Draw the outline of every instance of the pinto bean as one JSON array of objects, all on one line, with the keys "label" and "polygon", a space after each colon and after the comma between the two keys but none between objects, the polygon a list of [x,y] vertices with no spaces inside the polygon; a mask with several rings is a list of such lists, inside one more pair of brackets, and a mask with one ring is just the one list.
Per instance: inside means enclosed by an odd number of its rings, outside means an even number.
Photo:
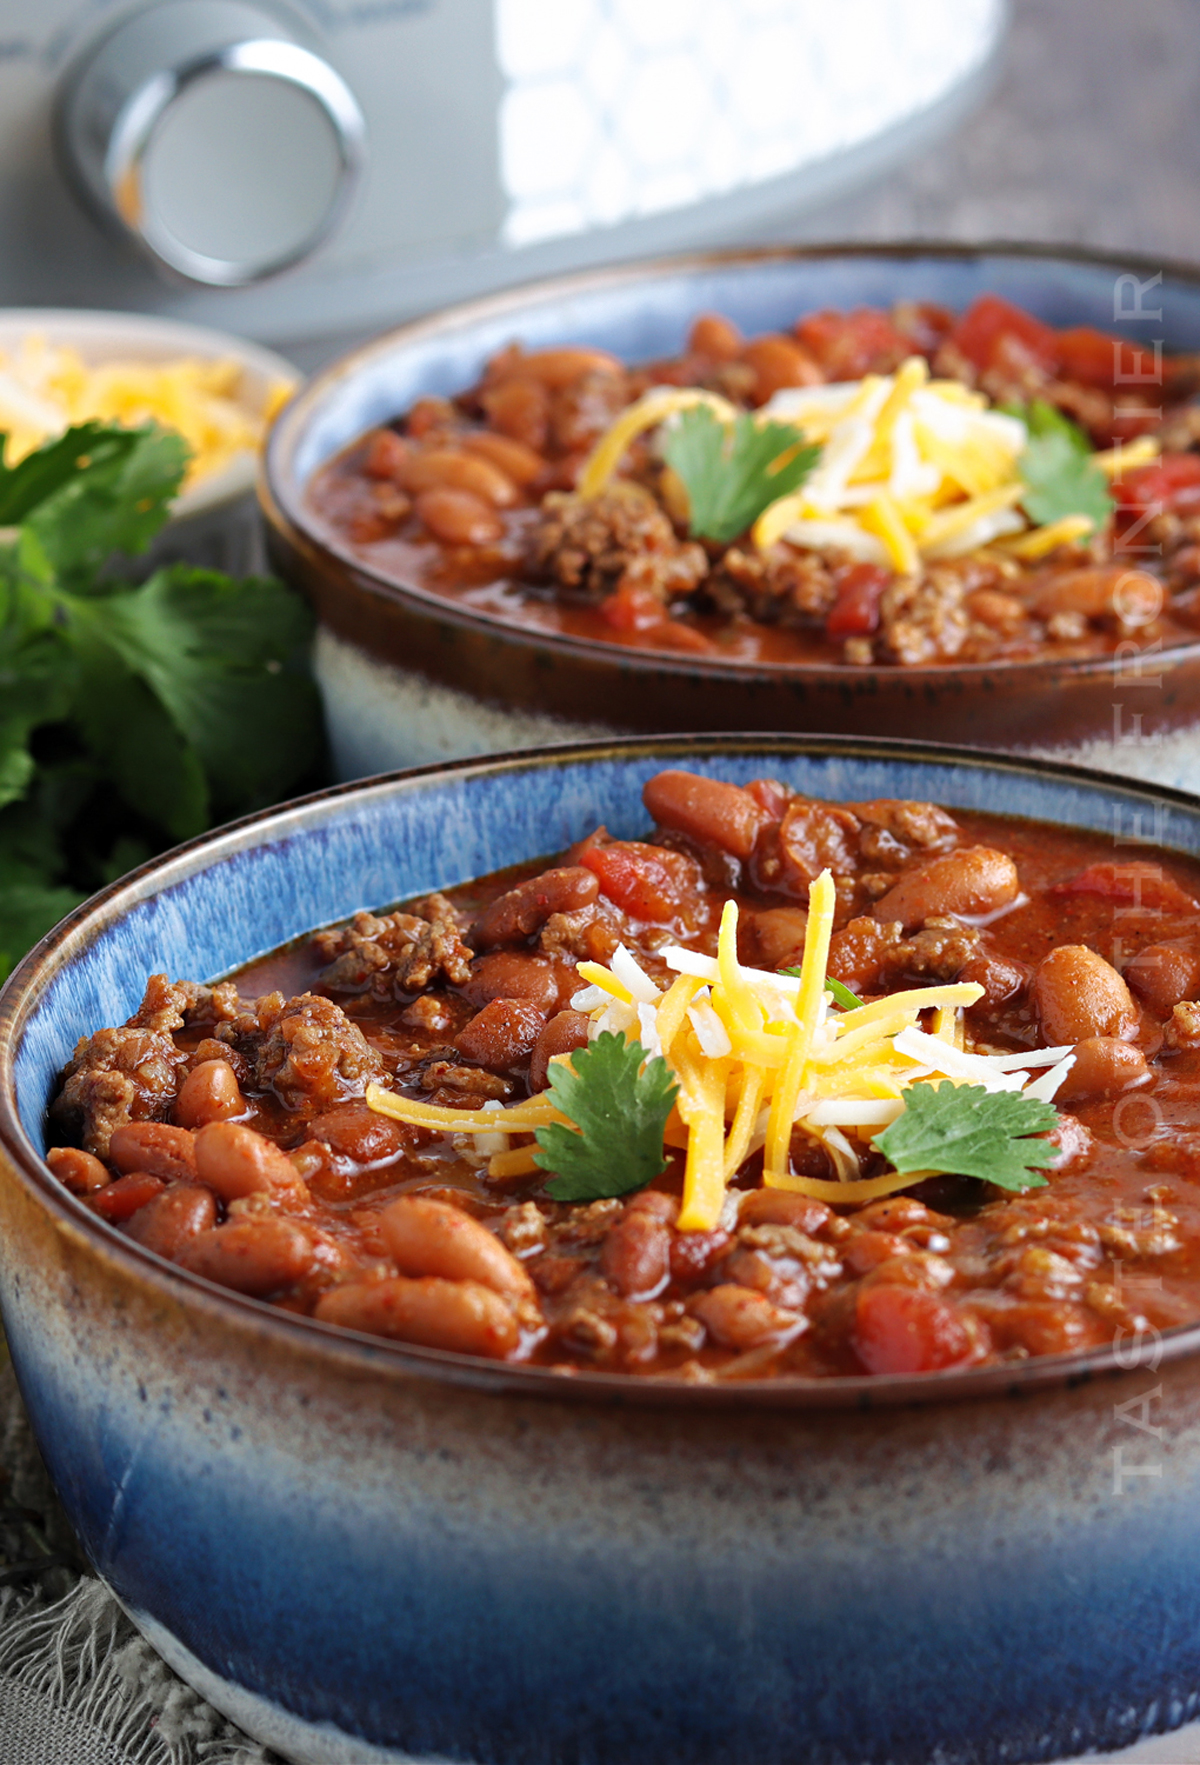
[{"label": "pinto bean", "polygon": [[460,436],[460,443],[463,448],[489,462],[503,472],[512,483],[524,487],[533,482],[544,469],[546,463],[542,455],[521,441],[489,431],[473,431]]},{"label": "pinto bean", "polygon": [[562,389],[589,374],[623,374],[625,370],[619,359],[608,351],[595,347],[579,345],[548,348],[527,353],[515,352],[508,359],[500,358],[489,367],[489,380],[495,375],[499,380],[512,378],[531,379],[552,390]]},{"label": "pinto bean", "polygon": [[654,1297],[666,1284],[670,1275],[671,1237],[664,1220],[648,1209],[631,1205],[606,1235],[601,1252],[600,1271],[620,1295],[629,1298],[648,1299]]},{"label": "pinto bean", "polygon": [[1097,953],[1082,945],[1063,945],[1053,950],[1041,961],[1032,981],[1032,995],[1042,1033],[1048,1046],[1078,1042],[1095,1037],[1114,1037],[1128,1041],[1136,1035],[1139,1019],[1129,989],[1117,971]]},{"label": "pinto bean", "polygon": [[500,538],[503,532],[503,525],[489,504],[471,492],[449,487],[440,487],[424,491],[416,497],[414,508],[418,517],[433,536],[447,544],[478,546],[489,544]]},{"label": "pinto bean", "polygon": [[1123,974],[1127,984],[1157,1015],[1167,1018],[1175,1005],[1185,1000],[1195,1000],[1200,992],[1200,948],[1190,941],[1171,941],[1147,946],[1126,967]]},{"label": "pinto bean", "polygon": [[398,1277],[373,1283],[348,1283],[334,1288],[320,1297],[313,1313],[317,1319],[373,1335],[382,1336],[424,1346],[499,1359],[511,1357],[519,1343],[518,1324],[505,1299],[480,1283],[428,1277],[417,1279]]},{"label": "pinto bean", "polygon": [[755,911],[746,915],[756,943],[758,960],[766,968],[777,969],[796,964],[802,955],[806,937],[808,914],[801,907],[779,907]]},{"label": "pinto bean", "polygon": [[440,488],[449,488],[469,493],[495,508],[510,507],[517,499],[517,491],[512,479],[494,463],[477,455],[455,448],[441,447],[413,453],[403,466],[400,482],[403,488],[413,494]]},{"label": "pinto bean", "polygon": [[724,1283],[697,1296],[690,1301],[688,1309],[701,1320],[717,1342],[725,1346],[742,1351],[799,1334],[808,1324],[801,1314],[776,1305],[759,1291],[733,1283]]},{"label": "pinto bean", "polygon": [[110,1144],[110,1159],[122,1173],[147,1172],[167,1182],[194,1179],[196,1172],[194,1137],[186,1128],[155,1122],[135,1122],[118,1127],[113,1132]]},{"label": "pinto bean", "polygon": [[1039,617],[1049,618],[1059,613],[1077,613],[1091,620],[1114,620],[1123,627],[1138,628],[1151,622],[1161,613],[1164,592],[1161,583],[1148,573],[1116,564],[1056,573],[1033,599],[1033,610]]},{"label": "pinto bean", "polygon": [[493,1232],[457,1207],[421,1196],[405,1195],[390,1204],[380,1215],[377,1229],[402,1274],[415,1277],[434,1276],[453,1282],[471,1281],[515,1301],[532,1297],[535,1291],[529,1274]]},{"label": "pinto bean", "polygon": [[462,990],[467,1001],[477,1009],[496,999],[520,1000],[538,1007],[548,1014],[556,1008],[559,998],[559,972],[547,960],[521,950],[501,950],[479,957],[473,962],[470,977]]},{"label": "pinto bean", "polygon": [[591,1020],[584,1014],[570,1008],[559,1012],[548,1020],[539,1033],[531,1054],[528,1079],[530,1090],[535,1092],[547,1089],[549,1064],[553,1057],[569,1053],[587,1045]]},{"label": "pinto bean", "polygon": [[294,1285],[310,1272],[317,1255],[310,1236],[293,1222],[274,1215],[238,1218],[187,1239],[179,1248],[174,1259],[188,1270],[240,1293],[259,1298]]},{"label": "pinto bean", "polygon": [[304,1199],[306,1189],[290,1160],[273,1142],[248,1127],[227,1121],[207,1124],[195,1135],[196,1175],[227,1203],[255,1193],[274,1193],[296,1200]]},{"label": "pinto bean", "polygon": [[196,1129],[210,1122],[229,1119],[245,1113],[247,1106],[232,1068],[226,1060],[212,1059],[200,1062],[185,1078],[175,1101],[172,1112],[177,1124],[187,1129]]},{"label": "pinto bean", "polygon": [[1142,1051],[1128,1042],[1112,1036],[1093,1036],[1077,1042],[1073,1050],[1074,1062],[1056,1094],[1056,1102],[1069,1104],[1114,1097],[1148,1082],[1152,1076]]},{"label": "pinto bean", "polygon": [[744,348],[744,340],[738,327],[724,315],[705,313],[697,317],[689,331],[687,344],[688,352],[704,356],[713,361],[726,362],[736,360]]},{"label": "pinto bean", "polygon": [[808,352],[792,339],[781,334],[769,334],[751,341],[742,352],[742,359],[755,373],[755,399],[760,404],[767,402],[776,391],[786,388],[820,384],[824,378],[820,369]]},{"label": "pinto bean", "polygon": [[115,1224],[128,1220],[164,1190],[163,1179],[145,1172],[131,1172],[107,1184],[104,1188],[91,1192],[86,1198],[86,1205],[104,1219]]},{"label": "pinto bean", "polygon": [[950,914],[962,917],[976,917],[993,913],[1016,899],[1020,886],[1016,865],[1008,854],[982,846],[962,849],[938,857],[925,864],[901,874],[897,882],[872,908],[873,917],[884,922],[900,921],[905,932],[923,924],[930,916]]},{"label": "pinto bean", "polygon": [[549,870],[518,885],[499,897],[486,908],[474,926],[470,935],[475,947],[483,949],[528,938],[540,929],[553,914],[574,912],[598,899],[599,883],[593,872],[582,866],[569,866]]},{"label": "pinto bean", "polygon": [[760,1225],[772,1224],[792,1227],[808,1235],[815,1233],[831,1218],[832,1210],[824,1203],[797,1193],[776,1189],[762,1188],[746,1194],[741,1203],[739,1213],[739,1224]]},{"label": "pinto bean", "polygon": [[102,1188],[110,1182],[110,1173],[99,1157],[78,1148],[62,1147],[50,1149],[46,1155],[46,1162],[57,1179],[74,1193],[85,1194]]},{"label": "pinto bean", "polygon": [[864,1287],[858,1292],[853,1336],[856,1353],[868,1372],[876,1374],[901,1374],[930,1371],[957,1364],[971,1356],[972,1339],[965,1324],[953,1305],[929,1292],[905,1286],[878,1284]]},{"label": "pinto bean", "polygon": [[653,776],[643,788],[642,797],[647,810],[661,826],[680,832],[700,845],[715,845],[743,861],[751,857],[759,831],[770,819],[753,797],[739,787],[679,770],[667,770]]},{"label": "pinto bean", "polygon": [[506,1072],[528,1059],[546,1020],[546,1012],[538,1005],[528,1001],[509,999],[493,999],[471,1018],[455,1038],[453,1046],[467,1059],[491,1072]]},{"label": "pinto bean", "polygon": [[147,1248],[168,1259],[173,1259],[187,1242],[216,1225],[216,1206],[212,1192],[204,1185],[193,1183],[179,1183],[170,1185],[135,1213],[128,1226],[128,1235]]}]

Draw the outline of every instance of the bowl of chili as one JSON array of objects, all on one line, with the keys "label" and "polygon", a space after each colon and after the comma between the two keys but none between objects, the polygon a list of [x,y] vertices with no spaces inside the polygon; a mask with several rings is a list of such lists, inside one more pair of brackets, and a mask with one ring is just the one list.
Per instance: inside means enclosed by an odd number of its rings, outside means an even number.
[{"label": "bowl of chili", "polygon": [[[1069,768],[884,741],[734,736],[653,739],[470,761],[329,791],[204,837],[111,886],[42,941],[0,998],[0,1294],[6,1331],[41,1449],[91,1560],[165,1658],[248,1731],[305,1763],[414,1757],[653,1760],[1064,1756],[1181,1724],[1195,1712],[1198,1561],[1196,1096],[1200,803]],[[702,1094],[711,1063],[735,1134],[754,1063],[772,1101],[786,1090],[787,1049],[817,1021],[784,1168],[775,1168],[769,1118],[714,1196]],[[641,1041],[615,1131],[588,1067]],[[531,1113],[553,1093],[568,1152]],[[561,1087],[564,1057],[592,1095],[591,1115]],[[937,1122],[948,1079],[971,1108]],[[583,1154],[626,1176],[605,1191]],[[967,1142],[983,1131],[986,1184]]]},{"label": "bowl of chili", "polygon": [[1184,786],[1193,773],[1200,662],[1192,604],[1197,591],[1195,350],[1200,341],[1200,285],[1193,271],[1067,249],[914,245],[731,252],[631,266],[538,284],[424,318],[353,351],[317,376],[276,427],[268,448],[263,496],[277,565],[312,598],[321,619],[316,656],[341,776],[503,747],[623,731],[745,727],[910,735],[915,712],[939,738],[1081,761]]}]

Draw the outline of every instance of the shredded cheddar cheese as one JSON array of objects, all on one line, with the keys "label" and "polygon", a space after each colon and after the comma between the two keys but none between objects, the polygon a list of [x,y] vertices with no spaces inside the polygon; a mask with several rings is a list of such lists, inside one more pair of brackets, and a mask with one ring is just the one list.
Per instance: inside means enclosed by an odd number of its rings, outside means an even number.
[{"label": "shredded cheddar cheese", "polygon": [[[715,957],[670,944],[658,953],[675,978],[664,991],[621,946],[608,966],[581,962],[574,1008],[589,1014],[591,1038],[613,1030],[667,1061],[680,1090],[664,1132],[664,1144],[686,1153],[680,1230],[711,1231],[721,1219],[728,1184],[751,1153],[764,1150],[764,1184],[834,1203],[859,1203],[898,1191],[919,1180],[919,1174],[890,1171],[862,1177],[875,1137],[904,1111],[906,1086],[928,1078],[1052,1100],[1073,1061],[1069,1046],[1004,1055],[970,1049],[962,1013],[983,995],[978,984],[961,982],[913,988],[835,1012],[826,977],[837,898],[832,877],[826,870],[811,885],[804,952],[798,977],[745,966],[737,955],[738,905],[725,902]],[[365,1096],[370,1107],[399,1120],[452,1133],[489,1137],[489,1173],[497,1178],[532,1174],[538,1169],[531,1144],[493,1152],[490,1136],[526,1134],[563,1117],[544,1093],[508,1107],[461,1111],[422,1103],[372,1085]],[[815,1179],[791,1169],[792,1138],[797,1131],[823,1144],[838,1176]]]}]

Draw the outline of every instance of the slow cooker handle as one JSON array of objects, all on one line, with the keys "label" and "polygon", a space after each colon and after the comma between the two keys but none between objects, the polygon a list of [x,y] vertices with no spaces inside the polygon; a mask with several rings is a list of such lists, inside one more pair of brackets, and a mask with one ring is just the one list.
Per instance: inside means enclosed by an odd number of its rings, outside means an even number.
[{"label": "slow cooker handle", "polygon": [[306,259],[340,222],[366,155],[366,124],[352,91],[323,55],[298,16],[252,0],[159,0],[86,48],[65,73],[56,102],[56,136],[61,167],[82,202],[112,235],[133,244],[169,277],[211,287],[237,287],[260,281]]}]

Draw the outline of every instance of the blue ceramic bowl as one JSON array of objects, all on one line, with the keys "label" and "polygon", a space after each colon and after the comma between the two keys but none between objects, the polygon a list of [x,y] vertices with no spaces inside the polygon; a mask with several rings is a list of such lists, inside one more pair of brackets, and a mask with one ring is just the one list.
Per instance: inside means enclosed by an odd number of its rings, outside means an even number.
[{"label": "blue ceramic bowl", "polygon": [[325,524],[306,501],[315,471],[369,427],[388,422],[424,394],[452,394],[474,383],[487,359],[514,338],[533,348],[586,341],[634,362],[677,353],[699,311],[729,313],[748,334],[789,328],[804,311],[931,299],[961,311],[983,292],[995,292],[1057,326],[1091,325],[1174,351],[1200,351],[1200,271],[1063,248],[903,244],[782,248],[701,254],[562,277],[470,302],[401,327],[349,352],[314,377],[280,417],[267,443],[262,496],[275,566],[310,597],[320,620],[314,655],[339,776],[346,778],[471,754],[629,732],[766,729],[909,738],[916,730],[941,740],[1086,764],[1187,789],[1200,779],[1200,641],[1172,648],[1141,668],[1126,654],[1067,662],[947,663],[918,667],[750,663],[645,650],[515,625],[496,611],[465,605],[384,572]]},{"label": "blue ceramic bowl", "polygon": [[673,762],[739,781],[767,771],[822,797],[906,796],[1043,818],[1200,851],[1200,803],[1090,775],[929,747],[749,736],[658,740],[479,761],[333,791],[198,840],[104,891],[37,946],[0,998],[0,1300],[22,1391],[60,1496],[96,1568],[172,1666],[247,1730],[307,1765],[390,1765],[439,1758],[485,1765],[762,1765],[1036,1760],[1118,1745],[1191,1719],[1200,1687],[1200,1327],[1090,1353],[959,1375],[698,1387],[498,1365],[343,1333],[219,1289],[164,1262],[106,1226],[55,1183],[42,1163],[46,1101],[78,1035],[131,1013],[150,971],[214,978],[316,925],[564,845],[601,818],[622,837],[643,829],[642,781]]}]

